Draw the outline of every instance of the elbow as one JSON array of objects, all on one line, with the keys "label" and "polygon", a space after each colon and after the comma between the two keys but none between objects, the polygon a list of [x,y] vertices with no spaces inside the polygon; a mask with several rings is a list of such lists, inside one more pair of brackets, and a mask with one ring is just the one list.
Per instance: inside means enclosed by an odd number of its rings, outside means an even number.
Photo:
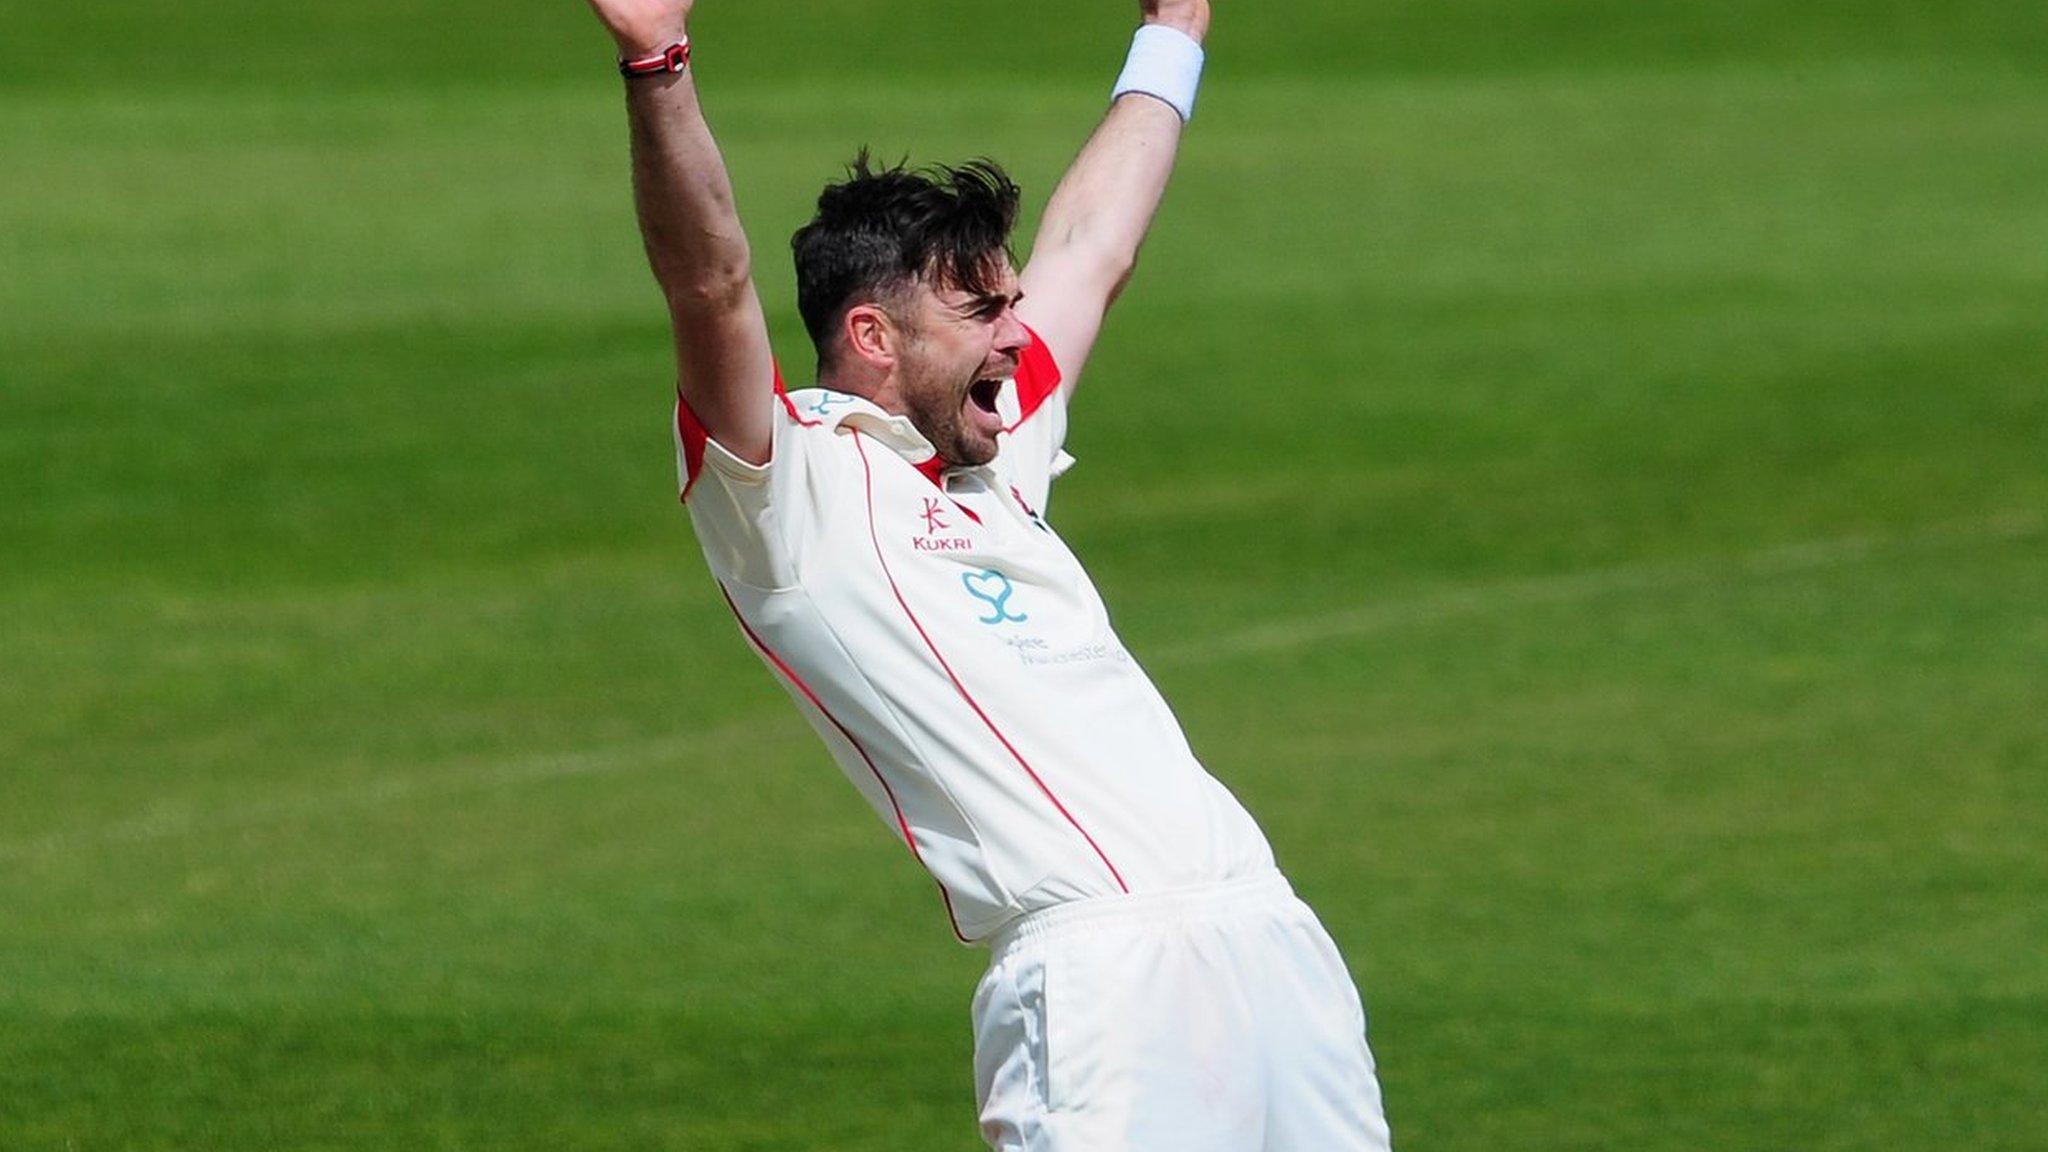
[{"label": "elbow", "polygon": [[1126,265],[1123,272],[1110,282],[1104,296],[1105,304],[1105,309],[1116,302],[1121,296],[1129,282],[1135,269],[1135,260]]},{"label": "elbow", "polygon": [[1133,248],[1122,248],[1098,254],[1094,261],[1095,273],[1099,280],[1111,286],[1112,292],[1119,291],[1129,282],[1137,267],[1139,253]]},{"label": "elbow", "polygon": [[1138,254],[1135,248],[1116,248],[1092,251],[1081,264],[1087,282],[1094,285],[1106,301],[1113,301],[1120,295],[1135,273],[1138,261]]},{"label": "elbow", "polygon": [[[1137,244],[1069,235],[1063,244],[1050,253],[1034,252],[1032,263],[1061,268],[1065,279],[1076,285],[1086,285],[1106,295],[1114,296],[1130,281],[1138,262]],[[1041,259],[1042,254],[1050,258]]]},{"label": "elbow", "polygon": [[686,273],[679,272],[661,277],[663,289],[672,312],[694,314],[726,312],[742,305],[752,291],[751,269],[748,262],[741,260],[711,269],[693,269]]},{"label": "elbow", "polygon": [[1106,274],[1110,286],[1109,295],[1112,300],[1119,295],[1132,279],[1138,265],[1138,253],[1134,250],[1124,254],[1118,259],[1108,262]]},{"label": "elbow", "polygon": [[1065,244],[1077,264],[1087,267],[1091,274],[1110,281],[1119,282],[1128,279],[1135,268],[1142,236],[1124,233],[1119,229],[1097,229],[1084,230],[1077,229],[1068,233]]}]

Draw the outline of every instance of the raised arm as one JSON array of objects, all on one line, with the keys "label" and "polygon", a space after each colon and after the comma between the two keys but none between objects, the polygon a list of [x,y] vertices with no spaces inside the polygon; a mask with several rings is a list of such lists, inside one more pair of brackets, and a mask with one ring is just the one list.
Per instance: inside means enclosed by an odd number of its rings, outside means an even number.
[{"label": "raised arm", "polygon": [[[1108,310],[1128,280],[1172,170],[1184,124],[1181,112],[1160,97],[1136,90],[1119,96],[1053,193],[1019,284],[1024,294],[1018,313],[1047,343],[1068,380],[1077,378]],[[1199,44],[1206,36],[1210,18],[1208,0],[1141,0],[1143,23],[1175,29]]]},{"label": "raised arm", "polygon": [[[765,318],[751,276],[751,258],[724,163],[699,105],[692,69],[626,77],[634,191],[640,226],[653,273],[667,300],[674,331],[680,394],[714,440],[739,457],[758,464],[769,460],[774,370]],[[588,0],[617,43],[622,61],[648,57],[686,38],[686,24],[696,0]]]}]

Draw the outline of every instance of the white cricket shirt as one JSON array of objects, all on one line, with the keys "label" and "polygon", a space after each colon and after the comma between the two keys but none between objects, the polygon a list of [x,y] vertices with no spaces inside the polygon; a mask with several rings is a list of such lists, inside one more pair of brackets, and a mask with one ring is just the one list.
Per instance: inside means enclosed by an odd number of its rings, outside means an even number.
[{"label": "white cricket shirt", "polygon": [[945,468],[911,423],[854,396],[814,388],[780,396],[770,464],[751,466],[710,441],[685,404],[676,409],[676,435],[687,508],[706,559],[749,640],[785,686],[849,778],[940,885],[956,936],[977,942],[1017,915],[1077,899],[1131,892],[1155,892],[1255,875],[1274,867],[1270,848],[1248,812],[1198,763],[1165,700],[1116,636],[1093,582],[1042,514],[1052,480],[1072,461],[1062,450],[1069,393],[1047,348],[1035,336],[999,403],[1007,427],[994,462],[976,468]]}]

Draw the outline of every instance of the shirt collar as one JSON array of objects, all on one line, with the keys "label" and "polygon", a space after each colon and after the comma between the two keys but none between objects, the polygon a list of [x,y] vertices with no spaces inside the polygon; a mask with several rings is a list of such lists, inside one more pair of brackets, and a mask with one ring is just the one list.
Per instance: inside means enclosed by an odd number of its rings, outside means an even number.
[{"label": "shirt collar", "polygon": [[888,412],[865,398],[821,387],[814,387],[787,393],[787,399],[792,413],[800,422],[820,424],[836,429],[844,427],[864,433],[890,448],[935,484],[940,484],[948,466],[928,441],[905,416]]}]

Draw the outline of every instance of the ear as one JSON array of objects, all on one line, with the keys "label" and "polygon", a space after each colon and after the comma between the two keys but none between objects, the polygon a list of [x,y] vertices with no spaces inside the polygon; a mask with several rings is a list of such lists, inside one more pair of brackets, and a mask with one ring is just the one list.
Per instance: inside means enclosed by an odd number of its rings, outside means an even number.
[{"label": "ear", "polygon": [[897,364],[902,334],[892,318],[877,304],[860,304],[849,309],[844,319],[842,332],[847,350],[856,359],[884,371],[892,370]]}]

